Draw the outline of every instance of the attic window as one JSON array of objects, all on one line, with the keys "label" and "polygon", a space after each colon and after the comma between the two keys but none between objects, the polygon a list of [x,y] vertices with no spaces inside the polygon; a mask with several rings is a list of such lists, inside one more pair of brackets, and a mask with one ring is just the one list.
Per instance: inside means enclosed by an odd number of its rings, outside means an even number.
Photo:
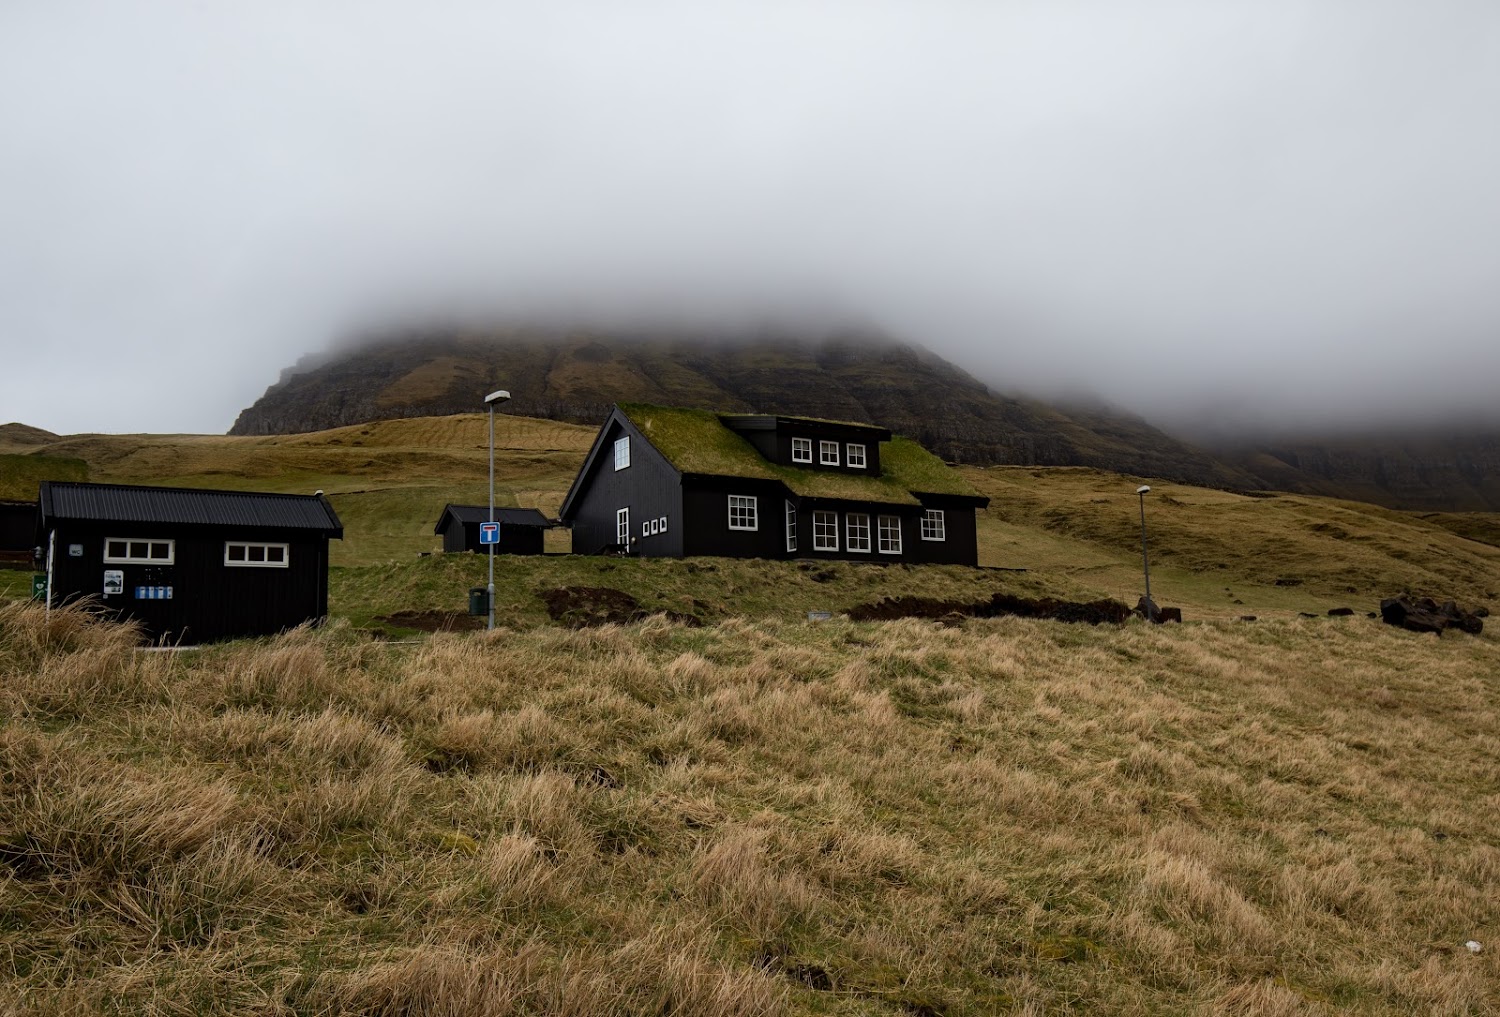
[{"label": "attic window", "polygon": [[812,439],[793,437],[792,442],[792,461],[800,463],[812,463]]},{"label": "attic window", "polygon": [[866,446],[862,444],[850,443],[846,445],[846,463],[850,468],[866,468]]},{"label": "attic window", "polygon": [[838,466],[840,462],[839,453],[839,443],[835,441],[825,441],[820,441],[820,465]]},{"label": "attic window", "polygon": [[289,545],[285,543],[275,543],[232,541],[225,544],[225,565],[232,567],[261,567],[284,568],[289,567]]},{"label": "attic window", "polygon": [[618,438],[614,443],[614,468],[617,472],[630,466],[630,446],[629,435]]},{"label": "attic window", "polygon": [[173,564],[175,560],[175,540],[108,538],[105,542],[104,562],[111,564],[143,563],[148,564]]}]

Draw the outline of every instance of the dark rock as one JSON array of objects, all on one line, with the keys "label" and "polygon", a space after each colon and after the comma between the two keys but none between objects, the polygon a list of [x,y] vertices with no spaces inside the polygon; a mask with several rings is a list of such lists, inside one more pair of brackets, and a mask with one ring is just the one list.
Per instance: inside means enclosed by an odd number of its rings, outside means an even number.
[{"label": "dark rock", "polygon": [[1173,622],[1181,624],[1182,620],[1181,609],[1176,607],[1162,607],[1160,610],[1159,622],[1163,623]]},{"label": "dark rock", "polygon": [[1274,585],[1280,587],[1293,587],[1300,586],[1303,581],[1297,578],[1279,578],[1274,581]]},{"label": "dark rock", "polygon": [[1331,609],[1327,612],[1328,616],[1333,617],[1347,617],[1356,614],[1353,609],[1346,607],[1340,607]]},{"label": "dark rock", "polygon": [[1483,630],[1483,620],[1475,613],[1467,612],[1457,607],[1453,601],[1447,601],[1440,605],[1431,598],[1420,598],[1415,600],[1405,597],[1382,599],[1380,606],[1381,617],[1385,623],[1415,632],[1440,634],[1450,627],[1478,636]]},{"label": "dark rock", "polygon": [[1306,612],[1299,612],[1299,617],[1306,618],[1315,618],[1320,617],[1314,613]]},{"label": "dark rock", "polygon": [[809,577],[816,583],[823,584],[837,579],[837,572],[830,570],[824,570],[813,574]]},{"label": "dark rock", "polygon": [[1240,616],[1239,620],[1245,622],[1253,622],[1257,620],[1257,616],[1251,615],[1244,615]]}]

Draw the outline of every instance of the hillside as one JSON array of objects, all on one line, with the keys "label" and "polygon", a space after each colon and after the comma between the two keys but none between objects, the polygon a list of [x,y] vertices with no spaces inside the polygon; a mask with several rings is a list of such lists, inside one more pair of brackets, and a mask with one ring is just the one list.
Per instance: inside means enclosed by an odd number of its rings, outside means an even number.
[{"label": "hillside", "polygon": [[[1306,495],[1255,497],[1153,480],[1148,509],[1155,591],[1188,614],[1184,626],[1080,626],[1015,618],[851,623],[836,614],[883,597],[911,594],[971,602],[999,593],[1135,601],[1140,583],[1136,478],[1086,468],[960,467],[965,480],[994,500],[978,519],[982,563],[1005,570],[834,563],[527,557],[497,562],[498,633],[424,633],[434,622],[463,626],[465,590],[484,581],[482,555],[433,555],[432,523],[445,500],[482,500],[486,466],[484,416],[390,420],[293,436],[86,435],[0,449],[18,461],[80,463],[93,479],[329,492],[348,526],[333,555],[330,626],[181,653],[137,652],[129,631],[23,605],[29,574],[0,572],[0,958],[0,1012],[282,1013],[914,1017],[1052,1013],[1481,1015],[1500,991],[1500,841],[1496,829],[1498,634],[1415,636],[1363,616],[1400,588],[1500,608],[1500,549],[1483,516],[1418,515]],[[501,500],[555,508],[592,438],[591,427],[506,415],[496,420]],[[630,625],[568,630],[549,619],[550,590],[613,589],[662,614]]]},{"label": "hillside", "polygon": [[597,425],[613,402],[643,402],[731,411],[777,412],[876,423],[913,438],[949,460],[981,464],[1084,465],[1220,487],[1253,487],[1252,478],[1128,415],[1096,411],[1076,414],[1028,400],[998,395],[959,368],[923,350],[872,335],[838,335],[811,340],[776,334],[720,336],[711,341],[520,329],[480,336],[401,337],[310,360],[289,371],[235,421],[231,435],[262,435],[311,431],[379,419],[470,412],[485,391],[502,386],[513,394],[506,412]]},{"label": "hillside", "polygon": [[1500,512],[1500,432],[1478,428],[1461,433],[1419,429],[1400,435],[1374,433],[1337,437],[1307,436],[1246,444],[1229,444],[1215,451],[1221,459],[1255,476],[1262,487],[1353,499],[1409,510],[1468,512]]}]

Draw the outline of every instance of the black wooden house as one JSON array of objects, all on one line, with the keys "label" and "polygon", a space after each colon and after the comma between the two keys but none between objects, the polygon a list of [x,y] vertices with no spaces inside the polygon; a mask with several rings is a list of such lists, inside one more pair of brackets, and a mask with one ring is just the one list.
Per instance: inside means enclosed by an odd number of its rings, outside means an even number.
[{"label": "black wooden house", "polygon": [[480,544],[480,524],[489,519],[500,523],[500,542],[494,547],[497,554],[538,555],[544,552],[544,532],[555,524],[535,508],[495,508],[492,516],[488,507],[447,504],[434,528],[434,534],[443,536],[443,551],[448,552],[476,551],[488,553],[488,545]]},{"label": "black wooden house", "polygon": [[574,550],[581,553],[620,552],[649,556],[710,555],[771,558],[826,558],[886,562],[978,564],[975,512],[989,503],[951,469],[916,443],[877,426],[776,415],[717,414],[709,411],[626,404],[612,409],[560,509],[561,522],[572,525]]},{"label": "black wooden house", "polygon": [[149,638],[196,642],[270,634],[327,616],[329,539],[342,538],[343,528],[331,504],[320,494],[311,496],[81,483],[43,482],[40,487],[40,534],[48,577],[48,603],[55,606],[91,596],[110,614],[139,622]]}]

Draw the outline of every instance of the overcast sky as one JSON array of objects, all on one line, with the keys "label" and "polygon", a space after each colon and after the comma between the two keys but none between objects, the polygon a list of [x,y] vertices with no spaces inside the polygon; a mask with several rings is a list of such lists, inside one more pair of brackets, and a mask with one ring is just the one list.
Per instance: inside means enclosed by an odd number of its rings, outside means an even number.
[{"label": "overcast sky", "polygon": [[0,416],[60,431],[221,431],[296,357],[388,314],[459,309],[515,315],[553,307],[770,314],[812,305],[845,309],[937,351],[1002,389],[1091,391],[1157,419],[1203,409],[1313,421],[1488,409],[1500,384],[1500,6],[1491,0],[880,2],[310,2],[0,0]]}]

